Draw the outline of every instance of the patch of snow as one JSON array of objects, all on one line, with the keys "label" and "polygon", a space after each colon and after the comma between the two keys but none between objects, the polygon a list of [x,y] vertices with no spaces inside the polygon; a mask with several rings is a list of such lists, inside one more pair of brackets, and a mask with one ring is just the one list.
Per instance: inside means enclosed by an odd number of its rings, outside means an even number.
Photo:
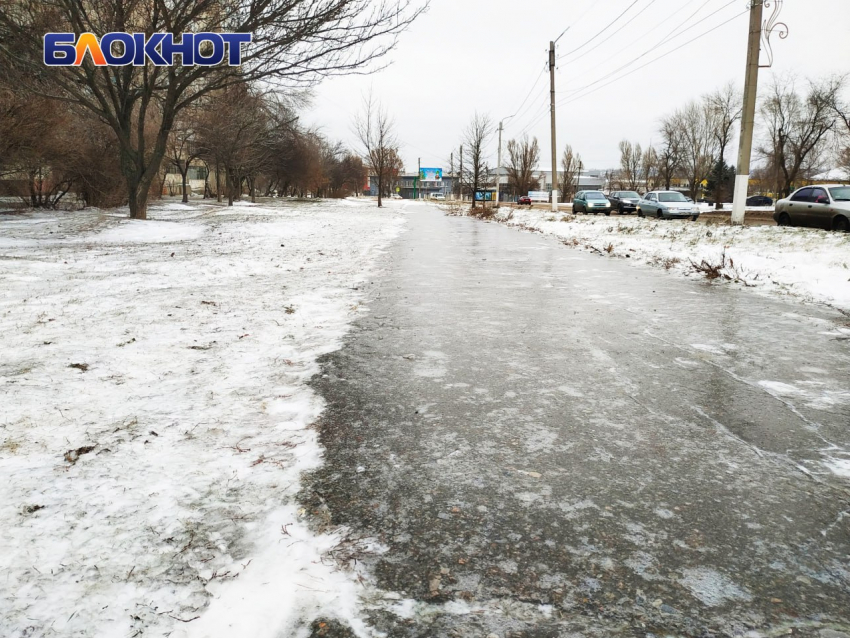
[{"label": "patch of snow", "polygon": [[74,636],[169,635],[184,638],[272,637],[294,634],[317,613],[344,617],[360,636],[366,635],[354,609],[361,585],[322,556],[340,540],[337,534],[313,535],[294,501],[302,474],[323,462],[317,434],[310,426],[324,406],[306,383],[318,370],[317,357],[336,349],[360,310],[358,286],[369,274],[384,246],[401,231],[405,219],[398,211],[331,202],[281,203],[227,208],[203,203],[150,207],[150,221],[132,221],[101,212],[36,213],[0,219],[3,237],[0,264],[0,382],[2,389],[0,444],[0,612],[4,635]]},{"label": "patch of snow", "polygon": [[850,234],[811,229],[770,226],[736,226],[673,220],[640,219],[634,216],[575,216],[559,213],[554,217],[548,211],[511,208],[503,205],[496,218],[509,225],[532,229],[561,238],[567,245],[617,258],[629,256],[630,262],[659,266],[682,275],[703,277],[694,272],[690,261],[719,263],[721,253],[727,256],[727,266],[723,272],[757,290],[772,293],[790,294],[809,300],[828,303],[843,309],[850,309]]},{"label": "patch of snow", "polygon": [[830,458],[823,463],[836,475],[846,478],[850,478],[850,459],[840,459]]}]

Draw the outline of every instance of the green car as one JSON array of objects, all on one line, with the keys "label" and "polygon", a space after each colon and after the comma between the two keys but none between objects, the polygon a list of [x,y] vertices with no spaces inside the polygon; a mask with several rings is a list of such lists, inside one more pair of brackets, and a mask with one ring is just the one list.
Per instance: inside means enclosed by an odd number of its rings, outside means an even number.
[{"label": "green car", "polygon": [[596,214],[600,212],[610,216],[612,205],[602,192],[598,191],[579,191],[575,196],[573,202],[573,211],[576,215],[579,212]]}]

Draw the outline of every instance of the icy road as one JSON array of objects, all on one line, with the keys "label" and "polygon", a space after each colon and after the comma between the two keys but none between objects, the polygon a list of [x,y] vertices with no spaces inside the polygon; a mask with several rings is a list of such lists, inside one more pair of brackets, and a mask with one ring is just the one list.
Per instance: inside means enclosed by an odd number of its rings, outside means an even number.
[{"label": "icy road", "polygon": [[847,317],[830,309],[773,298],[566,248],[551,238],[419,207],[384,258],[386,274],[366,289],[370,313],[358,320],[341,350],[322,358],[323,373],[312,384],[328,403],[318,425],[326,463],[308,477],[300,499],[320,529],[348,526],[352,532],[351,548],[337,557],[364,561],[377,589],[363,612],[368,625],[393,637],[756,636],[796,635],[836,638],[850,636],[850,336]]}]

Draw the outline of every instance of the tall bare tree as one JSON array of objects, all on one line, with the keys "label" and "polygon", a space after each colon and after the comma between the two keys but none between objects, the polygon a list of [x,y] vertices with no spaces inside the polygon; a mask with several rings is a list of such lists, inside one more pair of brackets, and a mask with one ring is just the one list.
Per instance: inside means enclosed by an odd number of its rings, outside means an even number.
[{"label": "tall bare tree", "polygon": [[645,191],[650,191],[655,189],[658,176],[658,153],[654,147],[650,146],[643,152],[640,165],[640,180],[643,184]]},{"label": "tall bare tree", "polygon": [[[179,113],[202,96],[232,84],[261,80],[288,85],[309,85],[326,76],[367,69],[394,47],[397,36],[427,7],[427,0],[386,0],[376,3],[371,0],[108,0],[17,0],[0,4],[0,64],[15,71],[26,89],[84,106],[108,124],[115,134],[126,184],[131,218],[145,219],[149,189],[160,169],[170,132]],[[138,66],[96,67],[88,55],[81,66],[47,67],[43,64],[43,34],[47,32],[95,33],[220,32],[253,33],[253,43],[245,47],[241,66],[229,66],[226,60],[217,66],[154,66],[151,62]],[[148,127],[156,130],[150,143],[146,134]]]},{"label": "tall bare tree", "polygon": [[513,196],[527,193],[538,188],[539,184],[534,175],[541,154],[536,136],[530,142],[527,135],[519,140],[510,140],[507,144],[508,157],[507,174],[509,187]]},{"label": "tall bare tree", "polygon": [[680,173],[682,164],[682,155],[683,139],[679,124],[675,116],[671,115],[664,117],[661,121],[660,131],[662,136],[662,141],[657,153],[657,163],[659,180],[666,190],[670,190],[672,182]]},{"label": "tall bare tree", "polygon": [[673,117],[681,138],[681,164],[683,173],[688,183],[688,189],[691,196],[696,200],[702,184],[709,176],[713,168],[717,145],[714,137],[712,111],[710,107],[704,103],[692,101],[676,112]]},{"label": "tall bare tree", "polygon": [[789,196],[800,179],[820,170],[823,161],[832,148],[828,138],[836,126],[837,115],[834,108],[835,93],[838,89],[832,81],[810,83],[806,95],[800,95],[791,78],[778,78],[768,89],[767,95],[762,102],[761,113],[765,131],[765,140],[759,151],[766,160],[771,174],[776,175],[778,191],[784,196]]},{"label": "tall bare tree", "polygon": [[627,140],[622,140],[619,145],[620,155],[620,173],[619,178],[622,183],[625,184],[624,188],[631,190],[636,190],[640,179],[640,171],[643,152],[639,143],[633,144]]},{"label": "tall bare tree", "polygon": [[365,151],[365,160],[372,174],[376,177],[378,190],[378,207],[381,207],[387,181],[391,178],[391,170],[395,165],[398,156],[397,141],[394,122],[387,112],[370,92],[364,99],[362,112],[355,117],[355,131]]},{"label": "tall bare tree", "polygon": [[472,208],[476,208],[475,193],[487,185],[486,154],[485,149],[493,129],[492,123],[489,116],[476,112],[463,134],[462,183],[472,194]]},{"label": "tall bare tree", "polygon": [[720,210],[728,194],[728,180],[721,179],[722,173],[726,171],[726,156],[727,150],[734,138],[734,130],[736,125],[742,117],[743,101],[741,92],[731,82],[709,94],[705,98],[712,133],[716,148],[716,155],[712,169],[715,186],[714,193],[716,209]]},{"label": "tall bare tree", "polygon": [[561,171],[559,188],[559,192],[563,202],[567,202],[571,201],[577,188],[579,175],[581,168],[581,156],[573,151],[571,145],[567,144],[563,152],[561,159]]}]

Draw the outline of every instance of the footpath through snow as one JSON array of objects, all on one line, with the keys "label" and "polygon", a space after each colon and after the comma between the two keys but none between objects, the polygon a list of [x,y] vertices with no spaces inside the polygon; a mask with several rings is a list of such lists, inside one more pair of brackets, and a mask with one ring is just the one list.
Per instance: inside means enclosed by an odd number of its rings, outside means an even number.
[{"label": "footpath through snow", "polygon": [[320,614],[342,616],[360,633],[355,607],[360,587],[354,575],[341,572],[324,555],[338,544],[341,536],[311,534],[294,500],[301,473],[321,463],[321,451],[311,424],[324,407],[306,383],[318,370],[317,357],[339,347],[351,321],[361,312],[359,286],[388,242],[401,232],[404,222],[400,208],[378,210],[371,201],[347,201],[258,205],[168,204],[151,209],[151,222],[130,221],[125,214],[96,212],[0,215],[0,571],[0,635],[5,637],[68,636],[270,637],[307,635],[306,623]]},{"label": "footpath through snow", "polygon": [[674,220],[658,220],[613,214],[609,217],[564,214],[502,206],[495,219],[504,223],[557,236],[567,245],[664,268],[688,276],[708,277],[731,281],[762,291],[790,294],[804,300],[825,303],[845,311],[850,310],[850,234],[807,229],[770,226],[734,227],[730,225]]}]

